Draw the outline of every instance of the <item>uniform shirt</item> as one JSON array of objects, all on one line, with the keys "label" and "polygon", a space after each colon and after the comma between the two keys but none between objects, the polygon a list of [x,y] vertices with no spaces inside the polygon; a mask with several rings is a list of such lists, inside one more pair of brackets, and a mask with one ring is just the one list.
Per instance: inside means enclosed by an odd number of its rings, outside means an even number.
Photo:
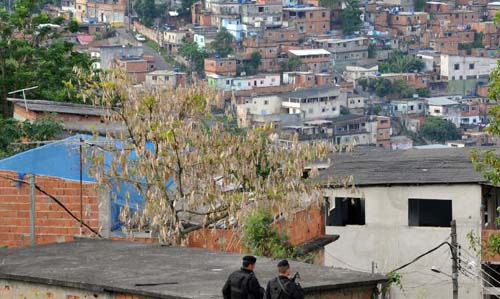
[{"label": "uniform shirt", "polygon": [[[304,293],[302,287],[296,283],[291,281],[288,277],[280,274],[277,278],[274,278],[268,282],[266,290],[266,299],[304,299]],[[279,279],[281,283],[285,288],[286,292],[281,291],[279,297],[273,296],[272,290],[281,290],[281,285],[276,281]]]},{"label": "uniform shirt", "polygon": [[[224,299],[262,299],[264,294],[264,290],[263,290],[253,272],[253,271],[243,268],[232,273],[228,278],[222,290]],[[238,284],[238,282],[243,276],[247,282],[246,285],[248,297],[242,296],[231,287]],[[246,286],[241,286],[239,287],[243,288]]]}]

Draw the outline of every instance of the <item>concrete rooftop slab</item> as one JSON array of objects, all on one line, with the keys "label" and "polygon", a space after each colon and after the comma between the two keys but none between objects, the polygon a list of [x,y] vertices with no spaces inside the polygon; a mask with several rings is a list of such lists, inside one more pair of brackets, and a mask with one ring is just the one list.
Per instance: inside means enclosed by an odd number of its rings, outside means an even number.
[{"label": "concrete rooftop slab", "polygon": [[[0,279],[12,280],[84,289],[102,292],[109,291],[148,296],[155,298],[222,298],[221,289],[229,273],[240,267],[242,255],[202,249],[164,246],[157,244],[146,244],[123,241],[97,240],[81,240],[73,242],[53,244],[17,249],[0,249]],[[306,290],[333,290],[344,287],[372,285],[385,281],[385,276],[341,269],[336,269],[291,261],[292,271],[300,271],[302,287]],[[256,269],[256,275],[262,286],[266,285],[268,280],[274,277],[276,261],[259,257]],[[145,286],[143,284],[157,284]]]}]

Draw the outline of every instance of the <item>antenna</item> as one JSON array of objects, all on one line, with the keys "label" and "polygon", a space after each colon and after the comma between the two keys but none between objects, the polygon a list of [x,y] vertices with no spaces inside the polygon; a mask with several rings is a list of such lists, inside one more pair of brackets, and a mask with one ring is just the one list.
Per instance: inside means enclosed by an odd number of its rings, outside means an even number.
[{"label": "antenna", "polygon": [[12,91],[7,94],[11,95],[9,94],[14,94],[20,92],[22,92],[25,105],[26,112],[28,112],[28,110],[26,98],[25,91],[32,90],[38,88],[38,86],[33,86],[35,87],[31,87],[18,90]]}]

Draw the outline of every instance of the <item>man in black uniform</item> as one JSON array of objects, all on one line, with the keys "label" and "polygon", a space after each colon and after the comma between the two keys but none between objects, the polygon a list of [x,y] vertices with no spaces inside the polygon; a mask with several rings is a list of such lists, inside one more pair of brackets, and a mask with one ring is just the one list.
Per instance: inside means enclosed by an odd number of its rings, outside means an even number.
[{"label": "man in black uniform", "polygon": [[266,299],[304,299],[304,294],[303,290],[299,284],[295,280],[289,278],[291,271],[290,266],[287,260],[282,260],[277,264],[278,270],[278,276],[269,281],[267,285],[266,294]]},{"label": "man in black uniform", "polygon": [[239,270],[232,273],[228,278],[222,290],[223,296],[224,299],[262,299],[264,295],[264,289],[260,285],[253,271],[255,267],[256,262],[256,258],[253,256],[244,256],[243,259],[242,268]]}]

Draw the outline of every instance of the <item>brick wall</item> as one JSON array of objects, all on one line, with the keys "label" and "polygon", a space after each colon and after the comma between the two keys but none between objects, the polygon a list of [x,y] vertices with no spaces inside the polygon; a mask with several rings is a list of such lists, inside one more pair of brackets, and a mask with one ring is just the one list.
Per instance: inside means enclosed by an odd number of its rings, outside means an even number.
[{"label": "brick wall", "polygon": [[112,292],[101,292],[49,285],[7,280],[0,280],[0,299],[13,299],[24,298],[29,299],[33,298],[40,299],[145,299],[145,296],[134,295]]},{"label": "brick wall", "polygon": [[[290,244],[295,245],[299,245],[305,242],[325,234],[325,224],[324,214],[320,208],[314,207],[307,210],[300,211],[292,215],[285,220],[279,221],[276,225],[280,231],[284,229],[289,239]],[[187,245],[191,247],[205,248],[212,250],[221,250],[231,252],[236,252],[240,253],[245,252],[241,238],[242,235],[240,231],[233,230],[213,229],[197,230],[188,236]]]},{"label": "brick wall", "polygon": [[[0,177],[0,246],[17,247],[30,245],[30,187],[24,183],[19,188],[16,183]],[[41,244],[55,242],[63,242],[72,240],[74,235],[80,235],[80,224],[70,216],[52,200],[36,190],[36,216],[35,227],[36,243]],[[75,216],[80,217],[80,207],[79,182],[43,176],[36,176],[36,182],[41,188],[61,201]],[[91,183],[83,183],[83,220],[96,230],[99,226],[98,197],[95,184]],[[0,170],[0,175],[18,179],[18,173]],[[92,234],[85,227],[82,232],[87,235]],[[28,175],[23,180],[28,181]]]}]

